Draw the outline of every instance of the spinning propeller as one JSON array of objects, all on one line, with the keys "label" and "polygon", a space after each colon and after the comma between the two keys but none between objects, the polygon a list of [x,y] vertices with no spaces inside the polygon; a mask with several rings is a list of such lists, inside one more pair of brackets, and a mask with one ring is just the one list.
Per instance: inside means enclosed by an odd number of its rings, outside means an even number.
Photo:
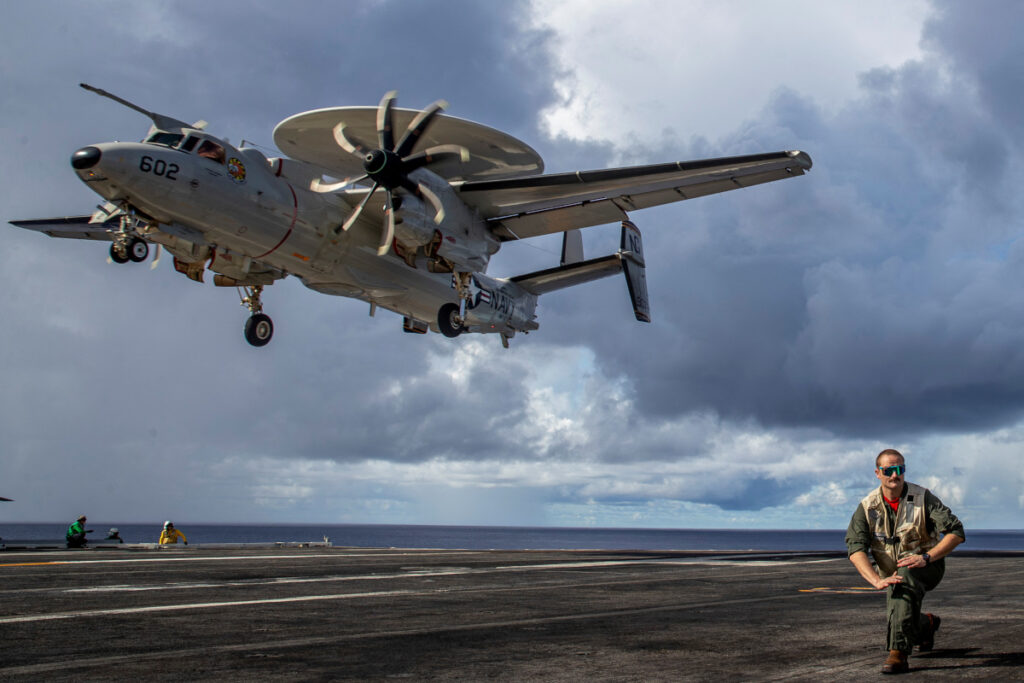
[{"label": "spinning propeller", "polygon": [[385,220],[377,255],[386,255],[393,241],[395,226],[395,210],[400,207],[400,198],[395,193],[401,189],[431,204],[435,211],[434,222],[440,224],[444,219],[444,210],[440,198],[423,183],[414,183],[409,177],[410,173],[433,163],[456,158],[463,162],[468,161],[470,152],[464,147],[451,144],[434,146],[415,154],[409,154],[436,116],[448,105],[443,101],[435,102],[422,111],[412,120],[401,139],[395,144],[393,128],[393,107],[397,92],[391,91],[383,97],[378,107],[376,125],[378,136],[378,146],[373,148],[354,137],[342,121],[333,128],[334,140],[345,151],[361,159],[366,175],[334,184],[322,184],[317,189],[322,192],[330,192],[368,179],[373,181],[373,186],[340,228],[347,232],[356,221],[372,196],[381,188],[386,190]]}]

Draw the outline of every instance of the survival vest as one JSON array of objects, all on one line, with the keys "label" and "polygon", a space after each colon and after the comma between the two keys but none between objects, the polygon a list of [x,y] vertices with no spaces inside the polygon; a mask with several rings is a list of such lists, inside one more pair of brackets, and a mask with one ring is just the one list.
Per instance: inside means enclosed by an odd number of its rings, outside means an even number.
[{"label": "survival vest", "polygon": [[937,544],[937,540],[929,535],[927,529],[927,511],[925,507],[925,497],[926,489],[918,485],[907,482],[907,493],[900,503],[897,511],[890,522],[891,509],[885,501],[880,487],[864,498],[861,502],[865,512],[871,536],[871,551],[880,572],[883,577],[892,575],[897,569],[897,562],[904,557],[927,552]]}]

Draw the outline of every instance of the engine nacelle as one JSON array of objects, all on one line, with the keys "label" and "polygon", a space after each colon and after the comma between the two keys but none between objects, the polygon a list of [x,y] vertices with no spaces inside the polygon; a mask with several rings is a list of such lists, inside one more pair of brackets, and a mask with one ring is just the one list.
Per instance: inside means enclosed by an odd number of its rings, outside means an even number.
[{"label": "engine nacelle", "polygon": [[[485,272],[491,256],[499,250],[500,242],[491,232],[483,219],[460,199],[447,181],[426,169],[419,169],[410,174],[410,178],[430,188],[440,200],[445,213],[440,224],[434,222],[434,213],[430,204],[420,203],[429,233],[426,240],[435,239],[435,231],[440,232],[441,240],[435,255],[452,264],[455,270],[461,272]],[[409,229],[422,229],[420,225],[410,224]],[[420,201],[410,197],[407,201]],[[397,235],[400,226],[395,226]]]}]

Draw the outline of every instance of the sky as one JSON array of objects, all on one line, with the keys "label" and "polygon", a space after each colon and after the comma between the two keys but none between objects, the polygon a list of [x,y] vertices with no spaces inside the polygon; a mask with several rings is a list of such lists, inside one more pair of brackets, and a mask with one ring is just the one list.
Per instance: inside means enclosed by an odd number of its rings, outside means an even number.
[{"label": "sky", "polygon": [[[157,268],[108,264],[105,244],[53,239],[8,225],[0,227],[0,490],[0,522],[91,520],[122,522],[465,524],[677,528],[844,529],[858,501],[874,487],[873,458],[883,448],[896,447],[906,455],[909,480],[931,488],[972,529],[1024,529],[1024,207],[1017,188],[1024,182],[1024,45],[1018,36],[1024,5],[1010,1],[721,3],[589,0],[296,2],[148,3],[70,0],[0,6],[0,135],[7,153],[0,184],[0,219],[89,214],[99,200],[71,171],[67,159],[81,145],[143,136],[148,119],[77,87],[84,81],[177,119],[208,121],[212,134],[271,147],[273,126],[294,113],[330,106],[375,105],[386,91],[398,90],[398,106],[417,108],[445,98],[451,114],[506,131],[539,151],[550,173],[798,149],[815,160],[804,177],[632,213],[644,236],[653,323],[635,322],[621,277],[542,296],[538,330],[503,349],[497,336],[403,335],[400,317],[353,300],[316,294],[291,277],[263,293],[276,335],[265,349],[247,346],[235,291],[187,281],[164,258]],[[507,277],[558,264],[558,238],[508,243],[492,261],[489,273]],[[588,257],[615,251],[618,226],[585,230]]]}]

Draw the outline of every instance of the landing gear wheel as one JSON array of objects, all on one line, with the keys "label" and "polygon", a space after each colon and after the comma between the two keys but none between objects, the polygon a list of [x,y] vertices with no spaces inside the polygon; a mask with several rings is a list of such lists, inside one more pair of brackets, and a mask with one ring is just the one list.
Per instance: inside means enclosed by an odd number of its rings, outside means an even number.
[{"label": "landing gear wheel", "polygon": [[129,257],[121,252],[118,248],[117,244],[112,244],[110,248],[110,257],[115,263],[122,264],[129,262]]},{"label": "landing gear wheel", "polygon": [[443,335],[450,338],[458,337],[465,330],[460,314],[459,306],[453,303],[446,303],[439,309],[438,318],[438,326]]},{"label": "landing gear wheel", "polygon": [[148,256],[149,250],[148,245],[144,240],[137,238],[133,238],[129,243],[126,249],[127,257],[130,260],[137,263],[145,261]]},{"label": "landing gear wheel", "polygon": [[253,346],[257,347],[261,347],[267,344],[271,340],[273,333],[273,324],[269,316],[258,312],[247,319],[244,332],[247,342]]}]

